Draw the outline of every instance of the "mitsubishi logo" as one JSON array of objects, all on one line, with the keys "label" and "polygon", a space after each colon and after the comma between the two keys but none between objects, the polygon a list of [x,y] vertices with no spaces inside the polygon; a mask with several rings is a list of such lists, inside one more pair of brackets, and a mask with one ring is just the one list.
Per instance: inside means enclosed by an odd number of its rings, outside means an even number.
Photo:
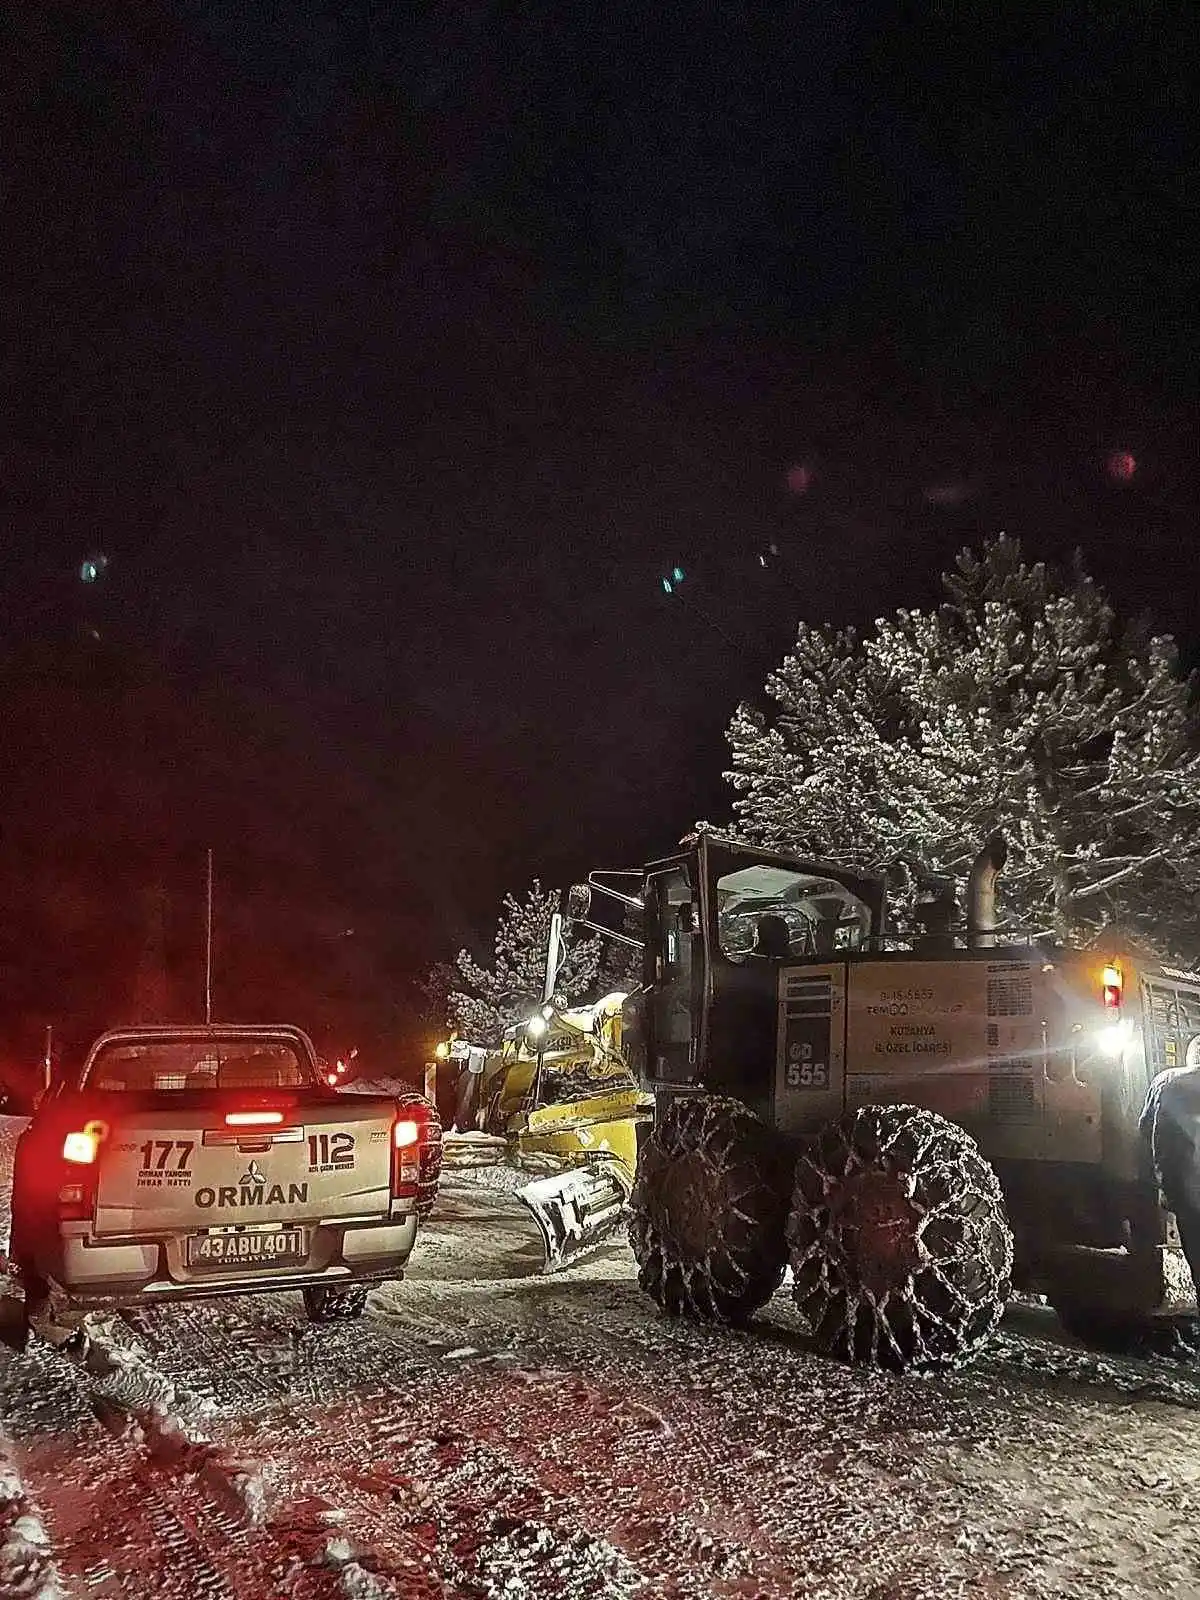
[{"label": "mitsubishi logo", "polygon": [[265,1174],[256,1161],[251,1160],[248,1171],[240,1178],[238,1185],[206,1186],[196,1190],[195,1203],[199,1208],[250,1208],[267,1206],[300,1205],[308,1203],[308,1182],[289,1183],[285,1194],[284,1186],[278,1183],[268,1185]]}]

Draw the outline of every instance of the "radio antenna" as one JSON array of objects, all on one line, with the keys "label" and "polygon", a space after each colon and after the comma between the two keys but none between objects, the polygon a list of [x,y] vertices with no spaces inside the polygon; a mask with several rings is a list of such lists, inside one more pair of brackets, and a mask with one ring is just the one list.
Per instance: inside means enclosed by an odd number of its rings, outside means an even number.
[{"label": "radio antenna", "polygon": [[213,851],[210,847],[207,852],[206,895],[206,942],[205,977],[205,1025],[211,1025],[212,1019],[213,924]]}]

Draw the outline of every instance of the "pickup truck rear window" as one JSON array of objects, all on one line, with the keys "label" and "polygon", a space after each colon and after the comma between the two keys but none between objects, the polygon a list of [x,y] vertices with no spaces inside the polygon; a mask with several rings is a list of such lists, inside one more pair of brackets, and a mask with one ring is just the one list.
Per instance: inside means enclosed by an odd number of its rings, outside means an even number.
[{"label": "pickup truck rear window", "polygon": [[87,1082],[89,1087],[106,1092],[154,1092],[243,1089],[288,1089],[311,1085],[312,1075],[291,1046],[278,1041],[169,1042],[140,1044],[116,1044],[102,1049],[93,1061]]}]

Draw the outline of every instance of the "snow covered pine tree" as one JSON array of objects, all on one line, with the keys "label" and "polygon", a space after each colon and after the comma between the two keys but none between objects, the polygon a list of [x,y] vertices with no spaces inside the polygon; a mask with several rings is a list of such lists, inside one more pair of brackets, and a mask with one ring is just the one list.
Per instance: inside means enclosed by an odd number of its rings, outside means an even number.
[{"label": "snow covered pine tree", "polygon": [[901,609],[865,637],[801,622],[794,649],[766,682],[773,716],[743,703],[728,729],[738,830],[747,840],[866,868],[905,862],[963,880],[980,841],[1001,828],[1011,844],[1005,883],[1006,921],[1082,944],[1113,925],[1163,953],[1190,960],[1200,953],[1200,726],[1187,683],[1178,676],[1174,640],[1122,624],[1079,562],[1066,574],[1024,561],[1019,543],[1001,536],[977,554],[965,550],[944,580],[947,601],[932,613]]},{"label": "snow covered pine tree", "polygon": [[[507,1027],[529,1016],[541,1000],[551,919],[559,906],[559,890],[545,889],[536,878],[521,900],[511,893],[505,896],[495,932],[492,966],[483,966],[464,948],[456,958],[448,1002],[448,1021],[458,1034],[473,1044],[498,1046]],[[590,939],[573,943],[558,976],[558,991],[571,1000],[589,994],[596,980],[600,958],[600,940]]]}]

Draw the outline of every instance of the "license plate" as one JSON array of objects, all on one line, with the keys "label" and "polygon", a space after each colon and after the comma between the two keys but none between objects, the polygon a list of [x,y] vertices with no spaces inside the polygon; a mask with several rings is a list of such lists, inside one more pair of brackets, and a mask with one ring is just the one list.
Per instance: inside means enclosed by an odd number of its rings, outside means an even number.
[{"label": "license plate", "polygon": [[196,1235],[187,1240],[187,1265],[201,1271],[226,1271],[232,1268],[298,1264],[305,1260],[304,1234],[302,1229],[286,1229],[276,1231]]}]

